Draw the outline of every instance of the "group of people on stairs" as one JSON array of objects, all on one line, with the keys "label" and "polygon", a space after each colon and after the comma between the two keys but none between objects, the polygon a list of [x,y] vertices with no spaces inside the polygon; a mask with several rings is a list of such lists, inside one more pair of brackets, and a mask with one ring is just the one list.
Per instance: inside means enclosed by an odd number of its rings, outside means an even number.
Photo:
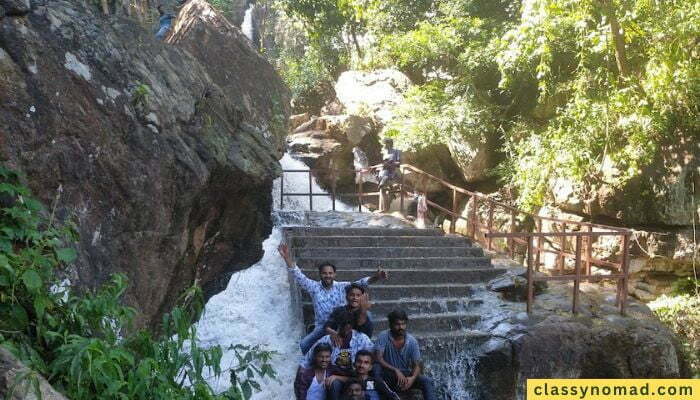
[{"label": "group of people on stairs", "polygon": [[373,326],[367,287],[374,282],[389,278],[388,273],[380,268],[374,275],[352,282],[335,282],[336,267],[327,261],[318,265],[320,280],[316,281],[307,277],[293,261],[287,245],[282,243],[278,249],[298,285],[310,295],[314,310],[314,329],[300,341],[300,347],[303,355],[294,384],[296,400],[394,400],[409,399],[412,391],[419,390],[425,400],[436,399],[432,379],[423,375],[419,343],[407,330],[409,319],[405,311],[396,309],[387,315],[389,329],[379,333],[372,342]]}]

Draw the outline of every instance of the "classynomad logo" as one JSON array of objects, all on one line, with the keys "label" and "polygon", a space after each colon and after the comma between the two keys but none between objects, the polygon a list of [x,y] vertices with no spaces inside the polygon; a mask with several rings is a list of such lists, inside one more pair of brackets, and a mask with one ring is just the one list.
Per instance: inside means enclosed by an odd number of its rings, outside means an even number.
[{"label": "classynomad logo", "polygon": [[527,400],[696,400],[700,399],[700,380],[694,379],[527,379]]}]

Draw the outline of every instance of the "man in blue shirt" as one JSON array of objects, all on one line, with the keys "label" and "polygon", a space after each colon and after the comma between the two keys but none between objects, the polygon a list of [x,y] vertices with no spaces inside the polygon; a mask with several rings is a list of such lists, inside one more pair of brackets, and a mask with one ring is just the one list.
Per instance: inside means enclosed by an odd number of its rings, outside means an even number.
[{"label": "man in blue shirt", "polygon": [[406,313],[401,310],[395,310],[388,314],[389,329],[380,333],[375,342],[375,357],[381,368],[381,375],[386,383],[395,391],[406,391],[410,389],[420,389],[425,400],[436,400],[433,380],[421,374],[421,356],[418,342],[414,337],[406,332],[408,320]]},{"label": "man in blue shirt", "polygon": [[[345,305],[346,297],[345,290],[352,282],[335,282],[336,268],[333,264],[326,262],[319,264],[320,281],[315,281],[306,277],[292,260],[287,244],[281,244],[277,249],[284,260],[299,286],[304,290],[308,292],[312,300],[315,317],[315,326],[313,331],[303,338],[300,344],[302,353],[306,354],[314,343],[326,334],[325,324],[334,308]],[[365,287],[369,284],[388,277],[386,272],[380,269],[372,276],[361,279],[355,282]]]}]

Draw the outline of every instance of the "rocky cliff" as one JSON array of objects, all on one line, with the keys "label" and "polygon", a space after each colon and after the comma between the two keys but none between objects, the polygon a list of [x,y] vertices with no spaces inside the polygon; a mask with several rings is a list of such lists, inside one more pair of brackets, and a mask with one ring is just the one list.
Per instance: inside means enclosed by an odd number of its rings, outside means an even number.
[{"label": "rocky cliff", "polygon": [[225,285],[229,274],[255,262],[261,255],[261,242],[270,232],[271,183],[277,175],[286,131],[288,92],[272,68],[234,27],[201,0],[192,0],[182,9],[167,43],[155,41],[153,34],[129,19],[106,15],[89,5],[65,1],[37,1],[3,0],[0,15],[0,162],[23,172],[32,191],[48,205],[55,203],[58,216],[75,221],[80,234],[79,257],[67,275],[75,287],[95,287],[115,272],[125,272],[131,280],[125,300],[139,310],[141,323],[151,325],[172,306],[184,288],[198,282],[209,296]]}]

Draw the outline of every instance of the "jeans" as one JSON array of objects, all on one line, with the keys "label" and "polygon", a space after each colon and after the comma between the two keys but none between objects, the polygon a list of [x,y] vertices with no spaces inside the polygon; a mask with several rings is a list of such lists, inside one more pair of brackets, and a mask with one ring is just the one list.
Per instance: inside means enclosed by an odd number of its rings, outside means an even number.
[{"label": "jeans", "polygon": [[314,330],[303,338],[300,343],[300,347],[303,355],[305,355],[318,340],[327,334],[323,325],[315,326]]},{"label": "jeans", "polygon": [[[436,400],[436,397],[433,380],[425,375],[419,375],[416,379],[410,389],[419,389],[422,393],[425,400]],[[397,392],[401,392],[398,386],[398,380],[396,374],[390,370],[383,369],[382,374],[383,378],[389,387]]]},{"label": "jeans", "polygon": [[170,29],[174,16],[168,14],[164,14],[159,19],[159,28],[155,36],[158,40],[163,40],[166,35]]},{"label": "jeans", "polygon": [[328,396],[329,400],[338,400],[342,399],[344,386],[344,383],[338,380],[333,381],[333,382],[328,390]]}]

